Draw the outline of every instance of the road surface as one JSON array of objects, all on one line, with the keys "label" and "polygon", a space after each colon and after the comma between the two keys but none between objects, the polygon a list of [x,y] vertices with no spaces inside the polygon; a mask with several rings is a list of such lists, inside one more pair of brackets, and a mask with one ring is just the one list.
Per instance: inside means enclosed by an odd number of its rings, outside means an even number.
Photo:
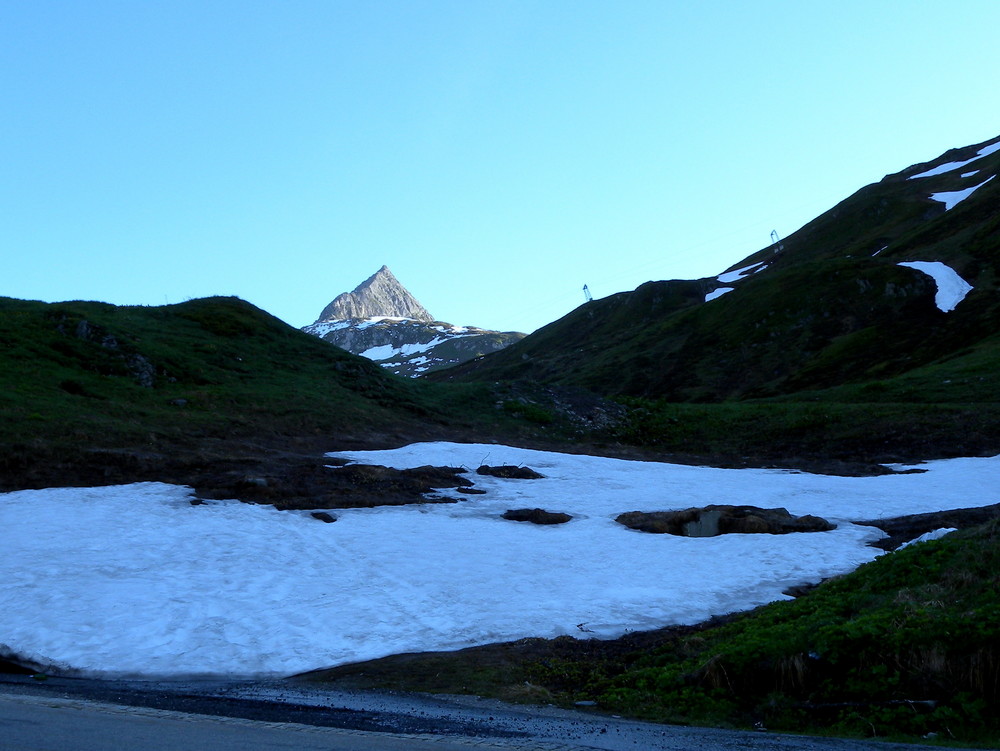
[{"label": "road surface", "polygon": [[279,681],[264,683],[161,683],[78,681],[58,678],[35,684],[30,679],[0,676],[0,751],[176,751],[180,749],[211,749],[215,751],[252,751],[276,749],[339,751],[632,751],[792,751],[911,751],[920,747],[886,743],[671,726],[635,722],[597,714],[542,707],[526,708],[474,697],[438,697],[388,693],[328,691]]}]

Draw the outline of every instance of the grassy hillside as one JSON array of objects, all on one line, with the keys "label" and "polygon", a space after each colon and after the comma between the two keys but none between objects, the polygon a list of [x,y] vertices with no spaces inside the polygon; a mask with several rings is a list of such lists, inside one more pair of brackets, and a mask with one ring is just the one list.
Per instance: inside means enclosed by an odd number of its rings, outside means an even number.
[{"label": "grassy hillside", "polygon": [[102,446],[120,437],[145,438],[154,443],[162,437],[192,437],[316,430],[332,427],[345,430],[362,421],[377,426],[400,418],[426,416],[428,409],[403,382],[388,377],[375,366],[300,334],[247,303],[234,299],[204,299],[162,308],[123,307],[81,302],[46,304],[4,299],[0,301],[0,334],[5,348],[0,367],[0,408],[4,417],[4,441],[30,436]]},{"label": "grassy hillside", "polygon": [[[911,180],[924,166],[910,168],[864,188],[783,241],[750,256],[735,267],[764,264],[758,272],[730,284],[714,280],[648,282],[636,290],[586,304],[501,353],[437,375],[454,382],[517,380],[584,387],[599,393],[678,402],[713,402],[793,395],[848,384],[862,384],[895,378],[917,369],[947,363],[959,371],[968,367],[960,361],[996,332],[1000,310],[1000,181],[990,181],[949,211],[930,194],[969,187],[961,171]],[[945,262],[975,288],[953,312],[943,313],[935,304],[936,285],[929,276],[897,264],[916,260]],[[1000,171],[1000,151],[978,161],[979,180]],[[724,285],[734,291],[705,303],[705,294]],[[956,152],[960,157],[976,153],[978,146]],[[957,157],[949,153],[934,162]]]},{"label": "grassy hillside", "polygon": [[394,376],[371,363],[294,329],[244,301],[233,298],[210,298],[161,307],[119,307],[93,302],[43,303],[0,298],[0,448],[0,487],[119,480],[182,476],[157,471],[182,461],[191,467],[217,458],[281,452],[317,453],[339,446],[376,446],[444,436],[461,437],[473,424],[507,426],[517,435],[517,423],[495,408],[486,387],[447,389]]}]

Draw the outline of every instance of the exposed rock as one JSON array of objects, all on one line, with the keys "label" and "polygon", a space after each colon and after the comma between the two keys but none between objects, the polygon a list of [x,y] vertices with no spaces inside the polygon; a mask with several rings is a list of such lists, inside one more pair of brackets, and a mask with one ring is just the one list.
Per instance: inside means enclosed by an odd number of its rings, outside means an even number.
[{"label": "exposed rock", "polygon": [[382,316],[414,319],[420,321],[434,321],[433,316],[408,292],[384,264],[380,270],[361,284],[351,292],[340,294],[324,308],[318,320],[323,321],[334,319],[343,320],[355,318],[369,318]]},{"label": "exposed rock", "polygon": [[312,518],[314,518],[325,523],[333,523],[338,519],[327,512],[321,511],[317,512],[313,512],[310,514]]},{"label": "exposed rock", "polygon": [[948,510],[890,518],[853,522],[857,524],[876,527],[887,533],[888,537],[872,542],[871,546],[886,550],[896,550],[902,545],[928,532],[947,527],[961,529],[982,524],[1000,516],[1000,504],[994,504],[989,506]]},{"label": "exposed rock", "polygon": [[467,494],[471,495],[486,494],[488,491],[477,488],[471,487],[461,487],[456,490],[460,493]]},{"label": "exposed rock", "polygon": [[510,465],[493,466],[483,465],[476,469],[476,474],[487,476],[493,476],[508,479],[542,479],[544,476],[533,470],[527,467]]},{"label": "exposed rock", "polygon": [[795,517],[782,508],[765,509],[751,506],[711,505],[703,508],[692,508],[676,511],[641,512],[637,511],[623,513],[616,518],[617,522],[635,530],[653,533],[692,537],[708,537],[734,533],[756,533],[783,534],[795,532],[830,531],[836,526],[822,518],[810,515]]},{"label": "exposed rock", "polygon": [[143,355],[136,353],[124,355],[125,363],[134,381],[139,385],[145,388],[153,388],[155,381],[155,368],[151,362]]},{"label": "exposed rock", "polygon": [[[145,388],[151,388],[155,385],[156,375],[156,368],[145,356],[136,351],[132,344],[123,343],[105,328],[81,318],[76,323],[72,333],[76,339],[99,346],[101,354],[93,353],[89,368],[104,375],[119,375],[126,373],[139,385]],[[73,320],[64,314],[55,328],[61,333],[67,335],[66,326]],[[74,392],[64,387],[70,394]],[[78,395],[88,395],[80,391]]]},{"label": "exposed rock", "polygon": [[560,512],[552,512],[544,510],[540,508],[508,510],[502,516],[504,519],[521,522],[528,522],[541,525],[547,525],[562,524],[571,520],[573,516]]}]

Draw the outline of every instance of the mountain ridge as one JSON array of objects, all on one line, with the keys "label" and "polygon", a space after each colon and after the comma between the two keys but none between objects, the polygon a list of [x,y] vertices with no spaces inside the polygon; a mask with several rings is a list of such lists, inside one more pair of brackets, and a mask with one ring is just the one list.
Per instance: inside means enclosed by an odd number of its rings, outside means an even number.
[{"label": "mountain ridge", "polygon": [[[439,376],[443,379],[475,381],[525,380],[546,384],[583,387],[602,394],[694,402],[786,397],[793,393],[898,377],[977,345],[992,347],[1000,309],[997,296],[1000,260],[1000,181],[987,179],[1000,173],[1000,137],[979,144],[952,150],[863,187],[786,238],[753,253],[714,278],[647,282],[634,290],[589,302],[485,361],[466,364]],[[938,283],[919,268],[899,264],[942,262],[972,288],[949,313],[936,306]]]}]

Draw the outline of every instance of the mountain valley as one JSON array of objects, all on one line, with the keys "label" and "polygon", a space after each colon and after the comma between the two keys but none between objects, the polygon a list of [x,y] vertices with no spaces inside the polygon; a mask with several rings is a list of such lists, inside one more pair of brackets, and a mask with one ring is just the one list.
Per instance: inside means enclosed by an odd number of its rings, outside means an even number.
[{"label": "mountain valley", "polygon": [[[771,488],[827,474],[855,489],[854,481],[917,483],[925,461],[970,456],[986,467],[1000,452],[1000,195],[1000,138],[946,152],[868,185],[775,245],[759,249],[713,278],[654,282],[586,304],[528,336],[438,323],[384,266],[355,290],[336,297],[311,326],[299,331],[239,298],[208,298],[152,308],[77,301],[50,303],[0,298],[0,491],[106,487],[118,504],[128,501],[115,487],[137,482],[188,486],[208,514],[235,498],[286,516],[311,509],[346,509],[369,525],[393,502],[409,514],[399,539],[432,520],[425,480],[403,469],[326,455],[392,449],[415,443],[452,442],[466,471],[509,449],[725,468],[769,468]],[[525,639],[466,652],[388,658],[312,678],[410,690],[477,691],[510,699],[587,706],[665,721],[864,734],[919,739],[924,735],[994,745],[1000,731],[1000,603],[996,570],[1000,533],[991,509],[1000,502],[984,479],[960,505],[979,510],[947,517],[963,530],[889,554],[783,601],[695,626],[639,633],[608,641],[569,638]],[[435,505],[475,526],[474,495],[457,497],[459,482],[435,493]],[[916,522],[873,506],[841,522],[869,521],[916,537]],[[664,479],[642,486],[658,509],[694,506]],[[550,542],[564,531],[510,524],[491,528]],[[716,482],[698,505],[744,502]],[[600,482],[581,487],[564,497],[590,500]],[[189,510],[186,495],[174,487],[170,506]],[[586,505],[583,520],[597,526],[598,512]],[[621,588],[636,586],[623,572]]]}]

